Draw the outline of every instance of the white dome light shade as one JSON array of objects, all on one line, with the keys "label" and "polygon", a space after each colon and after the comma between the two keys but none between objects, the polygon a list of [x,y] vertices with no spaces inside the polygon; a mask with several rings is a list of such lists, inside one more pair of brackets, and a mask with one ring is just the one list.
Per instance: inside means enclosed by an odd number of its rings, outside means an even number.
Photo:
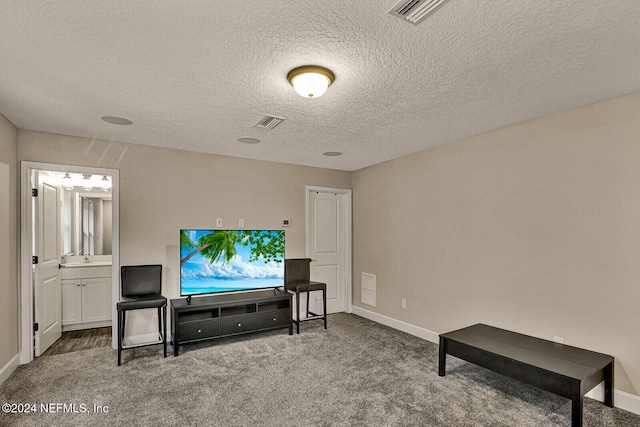
[{"label": "white dome light shade", "polygon": [[296,92],[301,96],[309,98],[315,97],[316,98],[324,94],[328,87],[328,81],[325,76],[319,74],[308,73],[302,74],[292,79],[292,83]]},{"label": "white dome light shade", "polygon": [[69,173],[65,173],[64,177],[62,179],[62,187],[67,190],[72,190],[74,187],[73,181],[69,175]]},{"label": "white dome light shade", "polygon": [[91,174],[83,174],[82,187],[83,189],[87,191],[91,191],[93,190],[93,186],[91,180]]},{"label": "white dome light shade", "polygon": [[111,183],[107,177],[105,174],[100,182],[101,187],[104,192],[108,192],[111,191],[112,188]]},{"label": "white dome light shade", "polygon": [[323,95],[334,80],[334,76],[332,72],[324,67],[316,66],[303,66],[291,70],[288,75],[288,79],[298,94],[307,98],[316,98]]}]

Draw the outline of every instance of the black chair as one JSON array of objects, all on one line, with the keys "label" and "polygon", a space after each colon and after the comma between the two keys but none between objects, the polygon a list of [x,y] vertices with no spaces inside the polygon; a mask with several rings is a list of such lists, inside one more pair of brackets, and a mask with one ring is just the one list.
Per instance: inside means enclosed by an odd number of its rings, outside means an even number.
[{"label": "black chair", "polygon": [[[167,298],[161,295],[162,287],[162,265],[140,265],[136,266],[121,266],[121,292],[122,296],[117,304],[118,320],[118,366],[121,366],[121,353],[123,349],[123,343],[125,327],[126,311],[153,308],[158,308],[158,316],[159,338],[161,338],[164,350],[164,357],[167,357],[166,332],[166,318]],[[139,345],[141,346],[157,344],[156,343]]]},{"label": "black chair", "polygon": [[[285,259],[285,289],[296,294],[296,319],[292,321],[296,324],[296,331],[299,335],[300,322],[323,319],[324,323],[324,329],[327,329],[327,316],[326,283],[310,281],[310,265],[311,259],[307,258],[300,258],[296,259]],[[322,291],[323,307],[323,314],[319,315],[309,311],[309,297],[311,291]],[[305,291],[307,295],[306,302],[306,318],[300,319],[300,293]]]}]

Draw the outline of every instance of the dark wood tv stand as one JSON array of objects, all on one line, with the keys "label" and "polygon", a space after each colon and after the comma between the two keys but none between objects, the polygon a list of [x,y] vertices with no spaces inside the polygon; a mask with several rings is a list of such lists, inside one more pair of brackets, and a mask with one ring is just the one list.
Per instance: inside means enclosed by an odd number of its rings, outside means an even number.
[{"label": "dark wood tv stand", "polygon": [[292,294],[280,289],[265,290],[234,293],[227,293],[198,297],[193,297],[189,303],[186,298],[171,299],[171,329],[174,352],[174,356],[178,356],[180,345],[229,336],[289,327],[289,335],[293,335],[292,310]]}]

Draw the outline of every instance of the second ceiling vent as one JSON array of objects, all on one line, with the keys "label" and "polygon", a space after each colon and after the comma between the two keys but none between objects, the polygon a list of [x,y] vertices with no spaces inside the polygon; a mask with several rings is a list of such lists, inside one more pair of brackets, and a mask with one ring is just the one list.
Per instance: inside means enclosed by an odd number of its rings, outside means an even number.
[{"label": "second ceiling vent", "polygon": [[278,125],[283,121],[285,120],[284,118],[275,116],[267,115],[266,115],[254,126],[258,127],[263,128],[270,130],[274,128]]},{"label": "second ceiling vent", "polygon": [[425,19],[447,0],[402,0],[394,6],[388,13],[388,14],[399,18],[414,25],[416,25]]}]

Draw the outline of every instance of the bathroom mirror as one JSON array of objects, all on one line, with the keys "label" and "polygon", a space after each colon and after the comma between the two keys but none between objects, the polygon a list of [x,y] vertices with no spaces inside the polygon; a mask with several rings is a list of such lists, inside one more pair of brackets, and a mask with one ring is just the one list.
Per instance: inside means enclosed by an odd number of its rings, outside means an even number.
[{"label": "bathroom mirror", "polygon": [[81,241],[82,255],[110,255],[112,251],[111,236],[111,228],[112,224],[111,217],[111,198],[101,197],[96,197],[92,195],[81,195],[82,223],[82,232]]},{"label": "bathroom mirror", "polygon": [[63,232],[64,254],[69,255],[112,255],[112,205],[111,194],[100,193],[74,189],[66,192],[63,203],[65,207],[63,217]]}]

